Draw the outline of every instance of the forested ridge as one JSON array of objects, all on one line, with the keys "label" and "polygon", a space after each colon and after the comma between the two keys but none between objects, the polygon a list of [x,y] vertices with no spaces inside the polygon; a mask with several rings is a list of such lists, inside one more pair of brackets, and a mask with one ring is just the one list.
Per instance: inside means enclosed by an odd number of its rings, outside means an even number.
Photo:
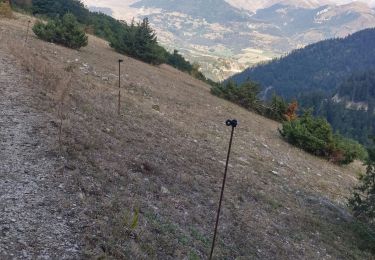
[{"label": "forested ridge", "polygon": [[297,98],[299,94],[311,91],[321,90],[327,93],[331,93],[345,80],[352,74],[369,70],[375,68],[375,29],[367,29],[341,39],[340,38],[327,40],[310,45],[304,48],[293,51],[288,55],[274,60],[268,63],[258,65],[232,77],[231,79],[237,82],[244,82],[249,78],[259,83],[265,88],[272,87],[275,92],[287,98]]}]

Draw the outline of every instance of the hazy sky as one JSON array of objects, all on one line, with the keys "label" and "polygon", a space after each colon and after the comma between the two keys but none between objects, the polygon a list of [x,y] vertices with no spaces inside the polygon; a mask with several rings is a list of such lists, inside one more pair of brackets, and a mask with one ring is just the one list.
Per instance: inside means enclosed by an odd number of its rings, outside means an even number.
[{"label": "hazy sky", "polygon": [[[85,0],[82,2],[90,3],[88,4],[98,2],[96,3],[105,2],[113,3],[117,5],[122,3],[126,5],[126,4],[131,3],[137,2],[137,0],[108,0],[104,1],[98,0]],[[375,5],[375,0],[331,0],[329,1],[334,2],[340,4],[344,4],[346,3],[358,1],[366,3],[370,5]],[[248,0],[248,1],[250,4],[252,0]]]},{"label": "hazy sky", "polygon": [[[102,3],[104,2],[117,5],[117,6],[122,4],[124,5],[128,5],[126,4],[137,2],[137,0],[97,0],[86,0],[82,1],[85,2],[87,4]],[[334,2],[339,4],[343,4],[352,2],[356,2],[353,0],[331,0],[331,2]],[[356,0],[360,2],[366,3],[372,6],[375,6],[375,0]],[[251,3],[252,0],[247,0]],[[184,1],[190,1],[188,0],[181,0]]]}]

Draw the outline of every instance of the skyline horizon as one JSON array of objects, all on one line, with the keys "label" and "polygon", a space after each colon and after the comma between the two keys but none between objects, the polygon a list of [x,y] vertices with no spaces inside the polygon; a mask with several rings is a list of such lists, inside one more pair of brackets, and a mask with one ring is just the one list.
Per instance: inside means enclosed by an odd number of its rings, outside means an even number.
[{"label": "skyline horizon", "polygon": [[[119,7],[128,6],[133,3],[141,1],[139,0],[82,0],[83,3],[89,6],[102,7],[111,7],[106,5],[111,3]],[[351,3],[358,2],[366,4],[372,8],[374,8],[375,6],[375,0],[327,0],[327,2],[331,2],[338,5],[342,5]],[[242,0],[243,3],[249,2],[250,4],[251,0]],[[230,4],[231,0],[223,0]],[[277,1],[268,0],[271,2],[275,2]],[[267,3],[267,0],[263,1]],[[281,3],[284,0],[280,0]]]}]

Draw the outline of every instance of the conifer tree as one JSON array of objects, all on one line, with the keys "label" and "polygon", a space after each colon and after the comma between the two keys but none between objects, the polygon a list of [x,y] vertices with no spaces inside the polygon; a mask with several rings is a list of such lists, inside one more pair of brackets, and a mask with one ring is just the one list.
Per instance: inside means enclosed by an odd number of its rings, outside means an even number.
[{"label": "conifer tree", "polygon": [[352,208],[354,212],[355,216],[356,216],[373,224],[375,224],[375,148],[368,150],[369,157],[367,163],[366,162],[367,168],[366,173],[360,177],[360,183],[358,187],[356,187],[352,198],[349,199],[349,204]]}]

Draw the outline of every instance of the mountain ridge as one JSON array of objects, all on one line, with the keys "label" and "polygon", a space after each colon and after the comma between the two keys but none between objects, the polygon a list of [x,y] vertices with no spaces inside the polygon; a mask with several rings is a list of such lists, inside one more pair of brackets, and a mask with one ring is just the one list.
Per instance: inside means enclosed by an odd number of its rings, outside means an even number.
[{"label": "mountain ridge", "polygon": [[[259,4],[255,11],[248,8],[241,8],[249,2],[216,0],[206,1],[188,1],[178,4],[174,1],[166,0],[151,1],[143,0],[124,2],[115,2],[108,0],[101,0],[102,5],[116,7],[113,15],[117,18],[125,17],[130,21],[133,16],[137,19],[148,17],[152,25],[156,30],[160,42],[170,50],[177,49],[190,61],[199,63],[202,71],[205,75],[217,81],[221,81],[258,63],[271,60],[293,50],[321,40],[336,37],[342,37],[368,27],[375,26],[375,11],[364,4],[354,3],[342,5],[332,4],[328,1],[310,1],[306,2],[296,1],[257,1],[254,5]],[[86,0],[87,4],[96,2],[92,0]]]}]

